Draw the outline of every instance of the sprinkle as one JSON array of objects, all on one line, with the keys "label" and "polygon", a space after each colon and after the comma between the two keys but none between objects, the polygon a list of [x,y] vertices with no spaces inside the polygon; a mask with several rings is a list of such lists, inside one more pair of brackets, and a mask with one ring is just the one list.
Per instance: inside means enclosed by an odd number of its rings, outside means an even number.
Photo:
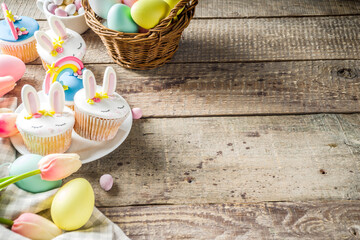
[{"label": "sprinkle", "polygon": [[56,72],[59,67],[55,67],[55,63],[50,64],[52,65],[47,65],[49,64],[46,65],[48,69],[46,73],[49,73],[50,75],[56,73]]},{"label": "sprinkle", "polygon": [[65,91],[69,89],[70,88],[66,85],[63,85],[64,92]]},{"label": "sprinkle", "polygon": [[92,105],[93,103],[94,105],[94,101],[92,99],[88,99],[87,102],[88,103]]},{"label": "sprinkle", "polygon": [[14,15],[13,16],[12,11],[6,10],[5,13],[6,13],[6,17],[7,17],[9,21],[15,22]]}]

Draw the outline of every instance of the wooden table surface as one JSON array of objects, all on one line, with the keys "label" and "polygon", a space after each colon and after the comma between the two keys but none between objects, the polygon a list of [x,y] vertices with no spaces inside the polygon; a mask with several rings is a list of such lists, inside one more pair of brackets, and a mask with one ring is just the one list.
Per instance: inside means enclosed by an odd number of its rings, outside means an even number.
[{"label": "wooden table surface", "polygon": [[[155,70],[145,71],[128,70],[113,64],[99,38],[90,30],[83,35],[88,47],[84,62],[100,81],[106,66],[114,66],[118,75],[117,90],[127,99],[131,106],[143,108],[144,118],[135,122],[127,140],[110,155],[85,165],[71,178],[84,177],[90,181],[95,191],[96,205],[103,213],[120,226],[131,239],[360,239],[360,233],[360,43],[360,0],[201,0],[196,10],[195,17],[183,34],[180,47],[171,62]],[[45,73],[39,60],[27,65],[27,72],[16,88],[9,96],[20,96],[21,87],[26,83],[34,85],[40,90]],[[48,27],[44,16],[36,7],[34,0],[6,0],[7,4],[16,14],[30,16],[39,20],[42,27]],[[99,185],[99,177],[106,173],[112,174],[116,183],[110,192],[104,192]]]}]

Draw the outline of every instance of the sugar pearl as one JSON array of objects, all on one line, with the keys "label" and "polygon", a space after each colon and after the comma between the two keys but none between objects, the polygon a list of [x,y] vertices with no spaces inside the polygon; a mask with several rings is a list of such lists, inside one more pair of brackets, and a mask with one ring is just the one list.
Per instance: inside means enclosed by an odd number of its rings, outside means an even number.
[{"label": "sugar pearl", "polygon": [[132,111],[133,119],[140,119],[142,116],[142,110],[139,108],[133,108]]},{"label": "sugar pearl", "polygon": [[51,3],[47,6],[47,9],[50,13],[54,14],[55,12],[56,7],[57,9],[57,5],[53,3]]},{"label": "sugar pearl", "polygon": [[63,0],[52,0],[54,4],[59,5],[61,5],[63,2]]},{"label": "sugar pearl", "polygon": [[76,10],[79,10],[80,7],[81,9],[82,5],[81,0],[75,0],[74,3],[76,7]]},{"label": "sugar pearl", "polygon": [[112,188],[113,184],[113,179],[111,175],[109,174],[105,174],[100,177],[100,184],[101,188],[105,190],[106,191],[108,191]]},{"label": "sugar pearl", "polygon": [[78,10],[78,14],[80,15],[84,13],[85,12],[83,7],[80,7]]},{"label": "sugar pearl", "polygon": [[69,15],[73,15],[76,11],[76,7],[75,4],[70,4],[66,6],[65,10]]},{"label": "sugar pearl", "polygon": [[67,12],[64,10],[60,8],[57,8],[55,11],[55,15],[57,16],[66,17],[67,16]]},{"label": "sugar pearl", "polygon": [[75,0],[65,0],[62,2],[66,5],[72,4],[74,1]]}]

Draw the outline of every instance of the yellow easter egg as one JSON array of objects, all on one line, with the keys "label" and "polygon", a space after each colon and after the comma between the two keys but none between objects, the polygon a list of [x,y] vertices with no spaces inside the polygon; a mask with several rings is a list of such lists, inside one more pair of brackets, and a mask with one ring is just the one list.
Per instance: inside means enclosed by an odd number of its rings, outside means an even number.
[{"label": "yellow easter egg", "polygon": [[[169,8],[170,6],[170,11],[173,9],[180,0],[164,0],[167,4],[168,2]],[[177,15],[178,15],[182,12],[185,7],[185,5],[182,9],[178,10]]]},{"label": "yellow easter egg", "polygon": [[137,0],[131,8],[131,16],[133,20],[134,20],[136,24],[143,28],[148,29],[155,27],[161,20],[167,16],[168,16],[170,9],[169,5],[164,1],[162,0]]},{"label": "yellow easter egg", "polygon": [[81,227],[88,221],[92,214],[94,207],[94,203],[95,199],[93,190],[90,184],[86,179],[82,178],[77,178],[70,181],[60,188],[54,197],[51,207],[51,216],[54,223],[60,228],[64,230],[69,231],[75,230]]}]

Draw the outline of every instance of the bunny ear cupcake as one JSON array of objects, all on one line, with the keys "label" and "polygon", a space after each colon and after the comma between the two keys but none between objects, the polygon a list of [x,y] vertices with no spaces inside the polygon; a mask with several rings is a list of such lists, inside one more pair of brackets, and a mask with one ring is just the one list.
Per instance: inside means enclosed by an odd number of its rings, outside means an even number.
[{"label": "bunny ear cupcake", "polygon": [[16,121],[16,124],[26,146],[31,153],[42,155],[45,155],[53,153],[63,153],[70,147],[72,130],[75,122],[74,113],[67,107],[65,107],[65,96],[63,88],[59,82],[52,84],[46,104],[41,105],[39,97],[35,89],[29,85],[23,86],[21,94],[24,108],[20,113]]},{"label": "bunny ear cupcake", "polygon": [[74,31],[65,27],[61,20],[55,16],[51,16],[48,20],[48,22],[51,29],[45,32],[39,31],[35,32],[35,36],[37,43],[36,47],[39,54],[42,60],[44,68],[48,70],[52,65],[54,63],[61,58],[68,56],[72,56],[76,57],[81,60],[84,56],[86,51],[86,44],[81,35]]},{"label": "bunny ear cupcake", "polygon": [[103,86],[97,86],[93,73],[89,70],[85,70],[83,74],[83,82],[84,88],[77,92],[74,97],[75,117],[75,125],[74,130],[81,136],[88,139],[98,141],[110,140],[115,136],[122,123],[123,123],[130,113],[130,109],[124,99],[120,95],[115,92],[116,86],[116,74],[113,68],[107,67],[104,75]]},{"label": "bunny ear cupcake", "polygon": [[5,20],[0,21],[0,49],[2,53],[14,56],[20,59],[25,63],[31,62],[38,58],[39,56],[36,50],[36,41],[34,35],[35,31],[39,31],[39,25],[35,19],[29,17],[23,16],[14,16],[10,10],[9,10],[4,2],[1,6],[4,13]]}]

